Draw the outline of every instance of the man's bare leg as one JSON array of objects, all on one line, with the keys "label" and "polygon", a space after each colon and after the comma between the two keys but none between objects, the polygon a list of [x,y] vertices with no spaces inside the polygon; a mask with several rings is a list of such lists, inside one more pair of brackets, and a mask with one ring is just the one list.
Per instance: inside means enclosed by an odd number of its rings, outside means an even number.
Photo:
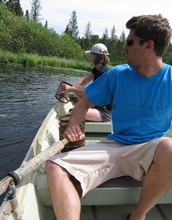
[{"label": "man's bare leg", "polygon": [[143,187],[141,195],[138,203],[136,207],[131,213],[130,220],[144,220],[147,212],[156,205],[161,198],[169,191],[172,186],[172,171],[171,173],[172,167],[172,139],[166,139],[161,142],[158,146],[154,157],[153,162],[149,170],[145,176],[143,183]]},{"label": "man's bare leg", "polygon": [[70,175],[62,168],[56,164],[50,161],[48,161],[46,165],[46,171],[48,183],[50,189],[52,200],[53,206],[57,220],[79,220],[80,218],[80,212],[81,208],[80,199],[79,195],[73,183],[70,179]]}]

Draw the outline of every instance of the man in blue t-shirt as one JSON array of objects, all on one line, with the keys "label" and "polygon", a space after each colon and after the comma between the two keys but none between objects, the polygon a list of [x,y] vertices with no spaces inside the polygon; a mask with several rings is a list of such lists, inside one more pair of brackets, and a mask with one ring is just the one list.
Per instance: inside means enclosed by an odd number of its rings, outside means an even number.
[{"label": "man in blue t-shirt", "polygon": [[67,153],[52,157],[46,164],[46,171],[52,197],[53,204],[57,219],[59,220],[63,219],[67,220],[72,219],[79,220],[80,216],[80,197],[104,182],[112,178],[123,176],[130,176],[138,180],[143,180],[143,186],[139,201],[136,206],[126,218],[130,220],[144,220],[148,211],[169,191],[172,186],[172,139],[164,136],[170,128],[172,117],[172,68],[170,65],[163,63],[162,57],[168,47],[171,39],[172,33],[168,20],[160,15],[144,15],[131,18],[125,25],[130,30],[126,42],[123,47],[128,64],[120,65],[116,66],[85,88],[86,96],[77,105],[73,110],[69,124],[64,134],[71,142],[85,138],[78,124],[82,122],[87,111],[92,105],[107,105],[112,102],[112,113],[113,133],[108,136],[106,140],[103,140],[95,144],[85,146]]}]

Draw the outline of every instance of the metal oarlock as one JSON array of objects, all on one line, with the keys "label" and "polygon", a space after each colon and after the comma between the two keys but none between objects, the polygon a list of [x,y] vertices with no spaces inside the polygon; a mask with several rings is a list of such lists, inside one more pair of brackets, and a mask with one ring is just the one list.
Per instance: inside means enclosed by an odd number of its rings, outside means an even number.
[{"label": "metal oarlock", "polygon": [[11,181],[10,185],[9,185],[7,193],[5,199],[6,200],[10,202],[12,210],[15,210],[18,206],[18,202],[16,196],[16,187],[13,181]]}]

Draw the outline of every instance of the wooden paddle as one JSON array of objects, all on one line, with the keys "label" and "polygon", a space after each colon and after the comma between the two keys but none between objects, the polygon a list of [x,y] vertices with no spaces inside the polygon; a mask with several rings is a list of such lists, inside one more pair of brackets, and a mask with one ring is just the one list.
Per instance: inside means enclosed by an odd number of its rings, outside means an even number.
[{"label": "wooden paddle", "polygon": [[[0,195],[4,193],[7,189],[11,181],[14,181],[15,185],[19,185],[18,184],[22,178],[26,176],[30,173],[36,169],[42,164],[57,153],[63,149],[65,145],[69,142],[67,138],[64,138],[63,140],[55,142],[52,146],[53,147],[48,148],[37,155],[27,162],[26,163],[23,167],[20,167],[13,172],[10,173],[14,174],[12,176],[8,176],[1,180],[0,183]],[[11,177],[14,175],[15,178]]]}]

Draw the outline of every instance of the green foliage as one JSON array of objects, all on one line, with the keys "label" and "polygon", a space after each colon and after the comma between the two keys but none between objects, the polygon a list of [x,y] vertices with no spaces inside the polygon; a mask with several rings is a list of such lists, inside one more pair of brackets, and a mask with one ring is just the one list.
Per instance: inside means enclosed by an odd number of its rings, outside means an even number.
[{"label": "green foliage", "polygon": [[14,15],[14,14],[7,10],[7,8],[0,3],[0,39],[1,43],[0,48],[6,50],[17,53],[27,53],[36,54],[44,56],[55,56],[64,57],[67,59],[77,59],[81,60],[84,59],[84,53],[80,46],[68,35],[63,35],[61,36],[56,33],[53,29],[49,29],[44,26],[36,21],[31,19],[29,22],[27,17],[19,17]]},{"label": "green foliage", "polygon": [[19,16],[23,16],[23,12],[20,4],[20,0],[10,0],[6,1],[3,1],[6,3],[4,3],[10,11],[14,13],[15,15]]},{"label": "green foliage", "polygon": [[43,67],[47,66],[52,67],[60,67],[67,68],[80,69],[90,71],[91,67],[91,66],[90,62],[83,62],[79,60],[76,61],[76,59],[70,59],[60,58],[56,56],[42,56],[30,54],[22,53],[18,54],[7,51],[4,51],[0,50],[0,62],[9,64],[13,63],[17,64],[21,64],[26,67]]},{"label": "green foliage", "polygon": [[1,18],[1,14],[0,17],[0,39],[1,43],[0,47],[3,49],[9,48],[8,47],[11,43],[12,38],[11,40],[11,38],[10,29],[6,26],[4,22]]},{"label": "green foliage", "polygon": [[166,52],[163,57],[164,61],[164,62],[168,63],[172,65],[172,44],[170,44]]},{"label": "green foliage", "polygon": [[64,34],[60,36],[60,39],[59,48],[58,48],[61,53],[58,55],[61,57],[65,57],[67,59],[71,58],[74,59],[82,60],[84,59],[84,55],[85,55],[83,51],[79,45],[77,44],[76,43],[68,34]]}]

